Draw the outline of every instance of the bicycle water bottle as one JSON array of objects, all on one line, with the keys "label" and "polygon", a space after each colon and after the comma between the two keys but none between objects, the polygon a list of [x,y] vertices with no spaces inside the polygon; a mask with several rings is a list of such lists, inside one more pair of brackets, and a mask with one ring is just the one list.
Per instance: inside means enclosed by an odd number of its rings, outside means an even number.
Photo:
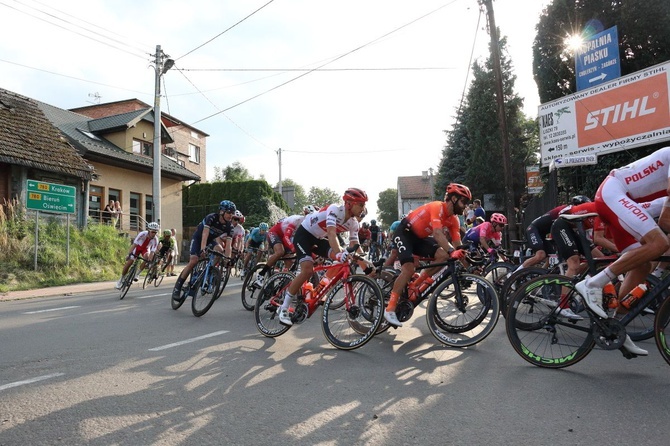
[{"label": "bicycle water bottle", "polygon": [[622,299],[620,303],[626,308],[629,309],[644,295],[647,290],[647,286],[645,284],[641,284],[635,288]]},{"label": "bicycle water bottle", "polygon": [[617,297],[616,288],[612,283],[609,283],[603,287],[603,296],[608,308],[613,309],[617,308],[619,304]]},{"label": "bicycle water bottle", "polygon": [[323,289],[326,287],[327,287],[331,280],[325,274],[321,279],[319,283],[319,289]]},{"label": "bicycle water bottle", "polygon": [[304,283],[302,287],[302,292],[304,300],[310,300],[312,297],[312,293],[313,295],[314,288],[312,283],[308,281],[308,282]]}]

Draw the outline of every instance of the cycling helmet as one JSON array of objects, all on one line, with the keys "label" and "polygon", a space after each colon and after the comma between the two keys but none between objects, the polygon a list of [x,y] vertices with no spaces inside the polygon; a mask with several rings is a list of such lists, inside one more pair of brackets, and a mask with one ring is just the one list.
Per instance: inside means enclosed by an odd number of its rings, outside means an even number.
[{"label": "cycling helmet", "polygon": [[362,224],[363,228],[368,228],[369,226],[370,225],[366,222],[365,222],[363,223]]},{"label": "cycling helmet", "polygon": [[234,213],[237,209],[235,205],[232,201],[226,200],[224,200],[220,202],[219,210],[222,211],[227,212]]},{"label": "cycling helmet", "polygon": [[490,222],[498,224],[505,225],[507,224],[507,219],[503,214],[499,213],[493,213],[490,218]]},{"label": "cycling helmet", "polygon": [[262,231],[267,231],[269,227],[268,223],[262,222],[259,225],[259,230]]},{"label": "cycling helmet", "polygon": [[318,211],[316,207],[313,205],[306,205],[303,209],[305,215],[316,212]]},{"label": "cycling helmet", "polygon": [[147,224],[147,230],[156,231],[158,231],[160,228],[159,224],[156,222],[151,222]]},{"label": "cycling helmet", "polygon": [[163,235],[166,236],[170,236],[172,235],[171,230],[167,229],[163,231]]},{"label": "cycling helmet", "polygon": [[400,218],[400,220],[401,220],[407,217],[407,214],[402,214]]},{"label": "cycling helmet", "polygon": [[458,195],[467,198],[470,202],[472,199],[472,195],[470,189],[466,186],[456,183],[451,183],[447,186],[446,191],[447,195]]},{"label": "cycling helmet", "polygon": [[238,210],[236,210],[233,215],[233,218],[238,220],[240,224],[243,224],[245,222],[245,218],[243,214]]},{"label": "cycling helmet", "polygon": [[592,201],[590,198],[584,195],[578,195],[573,197],[572,197],[571,201],[572,205],[577,205],[587,203]]},{"label": "cycling helmet", "polygon": [[376,224],[376,220],[374,219],[372,219],[371,222],[372,225],[375,225]]},{"label": "cycling helmet", "polygon": [[348,188],[345,192],[342,198],[345,202],[348,201],[363,203],[367,202],[368,200],[367,194],[363,190],[356,188]]}]

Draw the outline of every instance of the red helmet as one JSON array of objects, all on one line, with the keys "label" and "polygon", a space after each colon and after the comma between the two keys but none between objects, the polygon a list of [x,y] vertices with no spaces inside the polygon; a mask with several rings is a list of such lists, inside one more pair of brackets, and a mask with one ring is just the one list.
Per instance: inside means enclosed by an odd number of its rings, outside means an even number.
[{"label": "red helmet", "polygon": [[345,202],[350,201],[364,203],[368,201],[367,194],[363,190],[356,188],[348,188],[345,192],[342,198]]},{"label": "red helmet", "polygon": [[490,218],[490,222],[498,224],[505,225],[507,224],[507,219],[503,214],[499,213],[493,213]]},{"label": "red helmet", "polygon": [[461,196],[467,198],[469,201],[472,200],[472,195],[468,187],[457,183],[451,183],[447,186],[446,191],[447,195],[451,195],[453,194]]}]

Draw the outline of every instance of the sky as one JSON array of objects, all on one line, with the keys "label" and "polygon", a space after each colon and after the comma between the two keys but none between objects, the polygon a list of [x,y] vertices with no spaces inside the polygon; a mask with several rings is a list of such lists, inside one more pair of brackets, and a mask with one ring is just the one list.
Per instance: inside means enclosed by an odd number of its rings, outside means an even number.
[{"label": "sky", "polygon": [[[312,187],[328,188],[340,194],[349,186],[364,189],[370,198],[368,219],[375,218],[379,192],[396,187],[398,176],[414,176],[438,167],[446,139],[444,131],[450,129],[468,83],[472,81],[470,68],[475,59],[483,62],[489,55],[486,11],[481,12],[477,0],[203,0],[180,1],[124,0],[0,0],[0,87],[65,109],[135,98],[153,105],[155,92],[155,71],[152,64],[157,44],[176,64],[161,77],[161,110],[209,134],[206,146],[207,179],[213,178],[215,170],[238,162],[256,178],[263,178],[273,186],[288,177],[308,190]],[[494,0],[495,21],[502,35],[508,37],[508,56],[513,62],[517,93],[524,99],[524,113],[536,118],[539,100],[532,74],[532,46],[540,13],[550,0]]]}]

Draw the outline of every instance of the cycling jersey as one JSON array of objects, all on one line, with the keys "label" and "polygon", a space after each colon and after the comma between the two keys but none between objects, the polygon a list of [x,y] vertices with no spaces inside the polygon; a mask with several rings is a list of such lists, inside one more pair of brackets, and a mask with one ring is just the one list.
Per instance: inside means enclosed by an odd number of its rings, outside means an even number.
[{"label": "cycling jersey", "polygon": [[164,256],[167,252],[172,251],[174,251],[176,243],[175,242],[174,238],[170,237],[164,237],[159,240],[159,244],[161,245],[160,254],[160,255]]},{"label": "cycling jersey", "polygon": [[596,194],[595,201],[598,213],[604,222],[609,226],[617,247],[621,253],[627,248],[637,244],[646,234],[658,227],[653,218],[641,203],[650,201],[662,197],[667,197],[664,205],[668,205],[667,196],[668,179],[670,172],[670,147],[665,147],[647,156],[620,168],[612,170],[609,175],[601,184]]},{"label": "cycling jersey", "polygon": [[208,215],[199,223],[191,240],[190,249],[190,255],[197,256],[201,250],[202,235],[205,227],[209,228],[209,233],[205,245],[208,246],[212,246],[218,237],[232,237],[233,230],[232,222],[225,222],[221,223],[218,213],[213,213]]},{"label": "cycling jersey", "polygon": [[371,239],[371,232],[369,229],[361,227],[358,232],[359,241],[362,243],[366,241]]},{"label": "cycling jersey", "polygon": [[496,246],[499,246],[501,243],[501,239],[502,233],[495,230],[490,222],[485,222],[469,229],[466,233],[464,240],[472,242],[477,246],[480,242],[481,236],[488,240],[493,241]]},{"label": "cycling jersey", "polygon": [[359,223],[353,216],[344,221],[346,211],[344,205],[339,206],[333,203],[324,210],[307,215],[301,225],[311,234],[318,239],[325,238],[327,234],[326,227],[336,227],[336,233],[349,232],[349,242],[358,242]]},{"label": "cycling jersey", "polygon": [[150,253],[155,251],[158,244],[158,240],[155,236],[151,238],[148,238],[149,232],[145,230],[140,232],[136,237],[133,242],[134,248],[131,255],[136,256],[141,255],[148,252]]},{"label": "cycling jersey", "polygon": [[291,215],[280,220],[268,230],[268,238],[270,246],[280,243],[290,252],[294,252],[294,247],[292,242],[292,238],[295,231],[302,223],[305,218],[305,215]]},{"label": "cycling jersey", "polygon": [[263,232],[262,234],[259,228],[255,228],[250,232],[249,236],[249,240],[259,244],[263,242],[266,238],[267,232]]},{"label": "cycling jersey", "polygon": [[381,243],[381,238],[380,240],[381,232],[380,227],[375,223],[375,225],[371,224],[369,228],[371,241],[374,243]]},{"label": "cycling jersey", "polygon": [[442,201],[435,201],[423,205],[410,212],[406,219],[411,230],[418,238],[424,238],[432,235],[435,230],[446,228],[451,236],[451,240],[460,240],[460,224],[457,215],[447,215],[447,203]]}]

